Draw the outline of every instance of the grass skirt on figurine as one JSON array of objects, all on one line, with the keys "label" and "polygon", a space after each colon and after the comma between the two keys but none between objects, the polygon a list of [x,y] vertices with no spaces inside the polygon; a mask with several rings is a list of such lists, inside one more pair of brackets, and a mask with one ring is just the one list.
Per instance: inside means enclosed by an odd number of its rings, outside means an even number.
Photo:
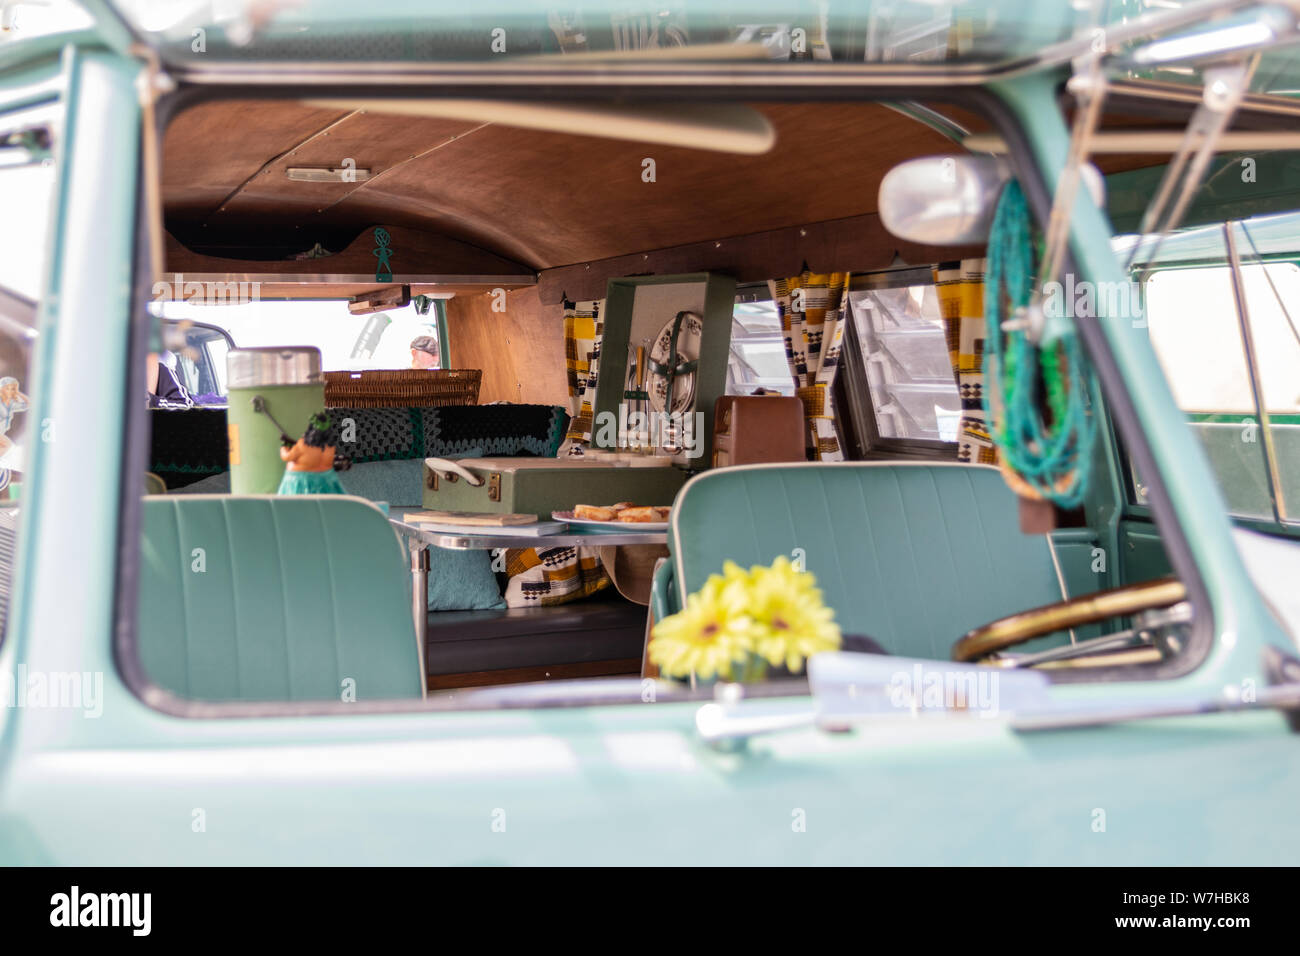
[{"label": "grass skirt on figurine", "polygon": [[335,470],[314,472],[286,470],[277,492],[281,495],[347,494]]}]

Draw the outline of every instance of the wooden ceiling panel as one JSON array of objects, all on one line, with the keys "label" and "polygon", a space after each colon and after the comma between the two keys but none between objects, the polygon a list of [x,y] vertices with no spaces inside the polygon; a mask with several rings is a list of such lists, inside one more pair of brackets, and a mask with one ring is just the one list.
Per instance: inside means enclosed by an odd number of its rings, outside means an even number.
[{"label": "wooden ceiling panel", "polygon": [[254,100],[207,103],[179,114],[170,125],[164,139],[163,200],[168,217],[191,221],[203,221],[232,193],[267,162],[292,148],[347,113],[341,111],[304,108],[296,103]]},{"label": "wooden ceiling panel", "polygon": [[[372,189],[376,181],[408,163],[418,163],[479,125],[456,121],[405,117],[357,111],[349,115],[272,162],[251,178],[228,202],[217,219],[245,217],[270,220],[286,216],[307,217],[329,209],[355,192]],[[295,182],[288,179],[287,170],[292,167],[342,167],[349,158],[357,169],[368,169],[371,179],[360,182]]]},{"label": "wooden ceiling panel", "polygon": [[[492,126],[397,170],[334,207],[337,214],[373,218],[378,211],[403,202],[431,224],[538,267],[548,267],[854,215],[874,211],[879,180],[897,161],[919,153],[951,150],[951,141],[905,117],[870,104],[820,105],[813,107],[775,105],[762,107],[777,129],[777,145],[767,154],[750,157]],[[643,180],[646,159],[654,160],[654,182]]]},{"label": "wooden ceiling panel", "polygon": [[[380,221],[440,233],[540,269],[874,213],[879,180],[893,165],[912,156],[954,151],[952,141],[912,119],[876,104],[760,104],[776,129],[776,146],[764,156],[743,156],[574,135],[372,113],[331,113],[291,102],[208,102],[177,118],[167,135],[165,198],[167,219],[217,223],[227,234],[246,229],[253,244],[260,226],[292,225],[310,237],[312,225],[362,228]],[[358,184],[289,182],[284,171],[289,165],[338,166],[348,156],[377,175]],[[643,178],[647,158],[655,161],[653,182]]]}]

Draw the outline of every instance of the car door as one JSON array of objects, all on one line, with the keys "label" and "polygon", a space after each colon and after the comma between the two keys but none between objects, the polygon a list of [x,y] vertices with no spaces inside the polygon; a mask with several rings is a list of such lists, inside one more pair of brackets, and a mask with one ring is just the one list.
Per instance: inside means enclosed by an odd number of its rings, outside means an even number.
[{"label": "car door", "polygon": [[[113,630],[114,613],[136,585],[131,561],[118,559],[119,526],[135,532],[137,489],[120,487],[124,465],[144,449],[124,446],[123,424],[140,389],[144,345],[131,315],[137,212],[141,205],[141,111],[136,82],[144,67],[120,52],[73,49],[52,64],[62,114],[51,259],[42,302],[33,412],[53,428],[32,455],[17,599],[4,661],[82,691],[68,706],[10,708],[3,717],[7,751],[0,765],[0,861],[52,863],[596,862],[647,865],[692,862],[1131,862],[1293,858],[1300,832],[1268,809],[1290,806],[1300,785],[1281,716],[1257,713],[1202,739],[1184,728],[1019,736],[1002,721],[974,718],[912,720],[907,713],[854,734],[831,734],[800,723],[728,750],[706,747],[695,729],[700,701],[674,700],[639,682],[563,696],[520,695],[505,710],[391,706],[324,713],[278,705],[227,713],[209,705],[181,712],[127,684],[131,645]],[[1205,821],[1200,808],[1224,798],[1215,787],[1230,778],[1238,812]],[[1170,839],[1184,822],[1196,826],[1196,840]],[[795,715],[812,706],[805,694],[786,702]],[[1109,817],[1117,839],[1103,837]]]}]

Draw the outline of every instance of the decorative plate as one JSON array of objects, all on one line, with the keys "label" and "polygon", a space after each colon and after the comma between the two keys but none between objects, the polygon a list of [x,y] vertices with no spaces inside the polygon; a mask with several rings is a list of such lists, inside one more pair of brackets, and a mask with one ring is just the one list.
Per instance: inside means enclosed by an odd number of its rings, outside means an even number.
[{"label": "decorative plate", "polygon": [[635,532],[639,531],[650,532],[666,531],[668,527],[668,522],[638,522],[606,521],[576,518],[573,511],[553,511],[551,516],[554,520],[566,522],[573,528],[580,530]]},{"label": "decorative plate", "polygon": [[[667,378],[652,373],[647,386],[653,411],[679,413],[690,411],[694,404],[696,385],[696,372],[690,372],[675,378],[672,408],[668,409]],[[699,360],[702,334],[702,318],[698,313],[688,311],[682,320],[677,343],[678,362]],[[671,351],[674,320],[668,321],[658,334],[650,351],[650,359],[661,365],[668,365]]]}]

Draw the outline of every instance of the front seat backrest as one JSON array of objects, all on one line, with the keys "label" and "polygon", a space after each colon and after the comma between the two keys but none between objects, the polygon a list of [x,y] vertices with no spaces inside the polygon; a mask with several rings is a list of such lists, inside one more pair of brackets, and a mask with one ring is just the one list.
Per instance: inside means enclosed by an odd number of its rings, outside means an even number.
[{"label": "front seat backrest", "polygon": [[401,546],[383,514],[369,502],[348,496],[275,496],[175,495],[144,498],[139,646],[143,667],[153,682],[181,697],[209,701],[268,701],[341,700],[350,688],[360,700],[422,696],[407,572]]},{"label": "front seat backrest", "polygon": [[1046,537],[1020,533],[1016,499],[995,467],[958,464],[854,463],[756,464],[715,470],[691,480],[676,499],[669,536],[679,600],[696,590],[730,558],[742,566],[771,563],[777,556],[803,557],[805,568],[813,573],[844,634],[869,636],[894,655],[947,660],[953,643],[968,630],[1014,612],[1062,600]]}]

